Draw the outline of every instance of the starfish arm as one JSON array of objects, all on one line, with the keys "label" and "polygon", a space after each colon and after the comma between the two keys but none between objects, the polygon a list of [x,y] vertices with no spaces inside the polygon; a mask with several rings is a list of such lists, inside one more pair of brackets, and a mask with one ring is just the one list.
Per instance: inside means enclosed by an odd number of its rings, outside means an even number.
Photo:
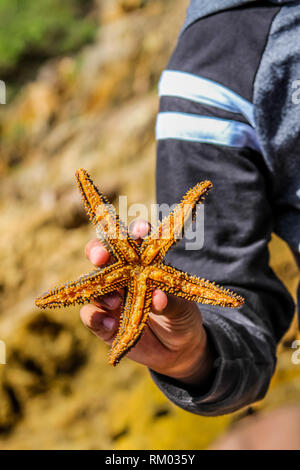
[{"label": "starfish arm", "polygon": [[145,276],[142,275],[138,278],[133,278],[128,287],[128,292],[120,322],[119,330],[115,338],[110,352],[109,359],[110,364],[116,366],[121,359],[136,343],[139,339],[145,327],[150,310],[152,298],[152,289],[147,284]]},{"label": "starfish arm", "polygon": [[117,259],[125,260],[128,262],[133,262],[138,260],[139,247],[136,241],[130,237],[126,227],[119,218],[114,208],[103,194],[98,189],[94,184],[87,172],[83,169],[76,170],[76,178],[86,210],[91,220],[96,226],[97,234],[109,251],[113,253]]},{"label": "starfish arm", "polygon": [[216,285],[215,284],[204,279],[200,279],[194,276],[191,276],[186,273],[162,264],[151,268],[148,275],[154,286],[168,293],[194,301],[204,304],[219,305],[219,306],[236,308],[240,306],[244,303],[244,299],[240,296],[229,290]]},{"label": "starfish arm", "polygon": [[122,263],[116,263],[103,269],[98,269],[84,276],[79,277],[77,280],[64,284],[45,293],[36,299],[36,305],[41,308],[51,308],[85,303],[123,287],[127,284],[129,272],[128,267],[120,265]]},{"label": "starfish arm", "polygon": [[141,248],[141,259],[144,265],[148,265],[152,262],[161,260],[169,249],[176,241],[179,236],[183,234],[184,226],[195,208],[196,204],[200,202],[203,202],[208,192],[212,187],[212,183],[209,181],[204,181],[199,183],[188,191],[182,200],[170,214],[165,218],[163,220],[154,232],[144,239]]}]

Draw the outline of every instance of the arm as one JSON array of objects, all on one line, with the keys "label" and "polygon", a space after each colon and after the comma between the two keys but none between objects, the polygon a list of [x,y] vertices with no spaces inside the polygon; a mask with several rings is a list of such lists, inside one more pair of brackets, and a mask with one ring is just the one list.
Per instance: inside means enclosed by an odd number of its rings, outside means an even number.
[{"label": "arm", "polygon": [[[200,306],[204,325],[217,353],[214,382],[206,394],[154,373],[152,377],[169,399],[186,410],[205,415],[215,415],[231,412],[262,398],[266,392],[276,364],[276,345],[290,324],[294,311],[294,306],[290,296],[269,267],[268,245],[274,226],[275,205],[272,194],[272,186],[276,175],[272,174],[258,138],[256,147],[252,138],[255,124],[253,119],[252,90],[272,22],[279,9],[266,8],[262,16],[260,8],[224,12],[204,19],[190,26],[182,35],[168,66],[168,80],[162,79],[160,89],[161,95],[160,112],[163,117],[158,119],[157,196],[158,202],[171,204],[178,199],[178,194],[202,179],[211,179],[215,189],[209,196],[205,209],[205,240],[203,249],[198,252],[187,252],[181,244],[169,256],[169,261],[176,267],[205,277],[212,278],[240,293],[246,300],[245,305],[234,312],[207,306]],[[238,129],[241,123],[248,125],[241,139],[232,134],[228,140],[225,131]],[[177,127],[169,120],[168,127],[164,127],[164,117],[171,112],[177,115]],[[181,72],[189,85],[182,88],[174,71]],[[265,117],[263,125],[274,120],[274,109]],[[229,124],[220,134],[220,120]],[[214,34],[216,30],[223,31],[226,37]],[[188,124],[185,115],[194,116]],[[273,102],[265,95],[265,103]],[[235,27],[236,23],[242,25],[238,31]],[[197,81],[189,79],[191,74]],[[220,84],[223,94],[220,98]],[[204,117],[209,119],[210,127]]]},{"label": "arm", "polygon": [[[300,165],[299,161],[300,135],[300,102],[299,98],[300,56],[299,38],[300,32],[300,5],[290,5],[282,8],[273,23],[270,32],[268,43],[259,68],[254,85],[255,118],[257,126],[257,133],[261,143],[262,150],[270,172],[273,177],[272,196],[274,203],[274,231],[287,242],[295,256],[296,261],[300,268]],[[298,289],[298,308],[300,297],[300,289]]]}]

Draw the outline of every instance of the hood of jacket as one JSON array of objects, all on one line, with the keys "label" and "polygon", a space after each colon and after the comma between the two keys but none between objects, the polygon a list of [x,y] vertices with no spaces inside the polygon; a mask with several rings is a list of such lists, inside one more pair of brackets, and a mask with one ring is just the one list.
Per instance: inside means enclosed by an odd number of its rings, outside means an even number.
[{"label": "hood of jacket", "polygon": [[[214,13],[218,11],[223,11],[231,8],[235,8],[241,6],[252,3],[253,4],[258,4],[260,3],[265,5],[266,1],[256,0],[257,1],[249,0],[191,0],[187,10],[187,14],[185,22],[181,32],[189,25],[193,22],[200,18],[207,16]],[[300,3],[300,1],[290,0],[267,0],[270,4],[279,6],[281,5],[283,6],[291,3],[295,4]]]}]

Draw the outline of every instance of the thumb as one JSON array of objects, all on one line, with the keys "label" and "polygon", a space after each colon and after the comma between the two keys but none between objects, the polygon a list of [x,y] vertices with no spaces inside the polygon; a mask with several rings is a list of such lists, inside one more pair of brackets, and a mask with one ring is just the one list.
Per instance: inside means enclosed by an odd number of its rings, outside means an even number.
[{"label": "thumb", "polygon": [[168,295],[159,289],[155,289],[153,292],[152,301],[152,312],[158,315],[163,315],[174,318],[178,316],[182,317],[190,314],[195,312],[195,303],[179,297],[169,294]]}]

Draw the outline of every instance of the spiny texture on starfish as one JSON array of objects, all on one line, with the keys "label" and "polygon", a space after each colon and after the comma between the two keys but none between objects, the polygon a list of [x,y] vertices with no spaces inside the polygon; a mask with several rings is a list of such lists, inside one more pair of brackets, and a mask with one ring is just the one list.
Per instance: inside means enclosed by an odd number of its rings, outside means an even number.
[{"label": "spiny texture on starfish", "polygon": [[238,295],[211,282],[187,274],[163,263],[163,257],[181,234],[185,224],[193,212],[198,202],[203,202],[204,198],[212,186],[210,181],[201,182],[188,191],[180,203],[159,225],[156,230],[149,234],[140,244],[130,236],[127,229],[117,215],[115,210],[105,197],[96,187],[85,170],[81,169],[76,172],[76,177],[86,210],[92,222],[96,225],[98,234],[114,258],[114,262],[104,268],[99,268],[89,274],[80,277],[76,280],[57,287],[36,299],[36,305],[41,308],[66,306],[77,304],[87,303],[121,288],[125,288],[125,295],[118,333],[115,338],[110,353],[109,360],[112,365],[116,365],[120,360],[138,341],[145,327],[150,310],[153,289],[158,288],[165,292],[190,300],[202,303],[234,308],[243,304],[244,299]]}]

